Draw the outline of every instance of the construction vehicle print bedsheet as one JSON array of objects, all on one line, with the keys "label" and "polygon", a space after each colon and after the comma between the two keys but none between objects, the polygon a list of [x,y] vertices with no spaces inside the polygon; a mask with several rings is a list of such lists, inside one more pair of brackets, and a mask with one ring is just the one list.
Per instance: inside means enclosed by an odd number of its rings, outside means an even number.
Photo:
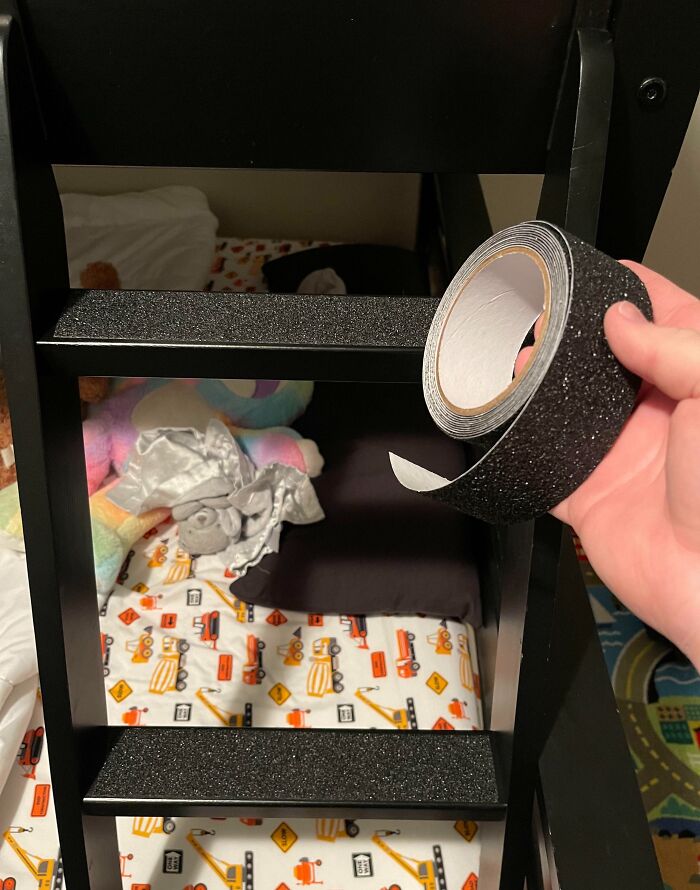
[{"label": "construction vehicle print bedsheet", "polygon": [[[163,525],[142,540],[129,555],[117,586],[101,611],[103,674],[110,723],[131,725],[200,725],[350,728],[469,730],[483,726],[474,630],[461,623],[411,615],[367,616],[306,614],[248,606],[235,596],[236,583],[212,556],[193,561],[178,548],[176,525]],[[125,890],[289,890],[319,885],[329,890],[477,890],[480,838],[477,824],[394,820],[178,818],[161,815],[118,820],[121,873]],[[64,885],[56,830],[40,698],[0,804],[0,888],[54,890]]]}]

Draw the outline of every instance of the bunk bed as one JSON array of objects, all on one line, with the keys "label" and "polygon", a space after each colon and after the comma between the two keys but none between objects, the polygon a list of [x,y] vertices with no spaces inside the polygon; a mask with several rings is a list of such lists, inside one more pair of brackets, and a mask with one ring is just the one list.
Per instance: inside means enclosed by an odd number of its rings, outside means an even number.
[{"label": "bunk bed", "polygon": [[[700,28],[693,2],[678,2],[672,15],[652,3],[550,1],[516,7],[509,3],[362,2],[358,0],[144,3],[26,0],[0,3],[2,52],[0,264],[0,341],[12,416],[29,577],[63,871],[71,890],[117,890],[121,882],[114,816],[288,817],[480,820],[482,841],[479,887],[561,887],[660,888],[660,882],[633,772],[571,540],[550,516],[508,528],[481,527],[478,554],[483,623],[477,638],[485,729],[441,734],[365,730],[109,726],[106,711],[77,384],[77,375],[203,377],[230,376],[317,380],[330,386],[416,386],[433,297],[271,295],[254,304],[244,294],[70,290],[60,206],[50,164],[192,166],[422,173],[418,249],[440,263],[445,281],[490,230],[477,172],[545,172],[539,214],[615,255],[642,258],[697,95],[698,73],[692,52]],[[272,787],[254,780],[287,756],[316,769],[298,769]],[[314,410],[315,434],[331,439],[338,420],[330,396]],[[171,769],[139,772],[170,751]],[[386,407],[386,432],[399,419]],[[353,323],[336,324],[338,305]]]}]

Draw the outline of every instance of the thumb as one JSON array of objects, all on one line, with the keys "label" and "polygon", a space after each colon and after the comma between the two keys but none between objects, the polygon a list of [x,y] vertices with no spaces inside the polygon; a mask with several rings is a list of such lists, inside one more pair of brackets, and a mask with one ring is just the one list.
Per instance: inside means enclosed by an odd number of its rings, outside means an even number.
[{"label": "thumb", "polygon": [[612,350],[621,363],[631,371],[652,384],[673,400],[678,401],[689,398],[700,398],[700,332],[687,328],[662,327],[646,320],[642,313],[631,302],[621,301],[608,308],[604,322],[606,337]]}]

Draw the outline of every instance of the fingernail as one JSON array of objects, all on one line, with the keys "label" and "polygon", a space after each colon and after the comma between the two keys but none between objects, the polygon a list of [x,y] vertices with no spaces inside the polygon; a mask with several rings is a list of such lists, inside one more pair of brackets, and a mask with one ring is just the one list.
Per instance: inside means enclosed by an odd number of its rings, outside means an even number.
[{"label": "fingernail", "polygon": [[641,324],[646,322],[646,319],[639,309],[632,303],[628,301],[622,301],[617,304],[617,308],[619,315],[623,317],[628,322],[636,324]]}]

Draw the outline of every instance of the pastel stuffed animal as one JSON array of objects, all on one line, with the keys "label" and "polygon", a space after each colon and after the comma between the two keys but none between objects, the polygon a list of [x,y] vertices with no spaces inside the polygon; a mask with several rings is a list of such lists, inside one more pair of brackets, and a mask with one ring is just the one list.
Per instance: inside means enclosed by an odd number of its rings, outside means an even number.
[{"label": "pastel stuffed animal", "polygon": [[[15,464],[13,440],[9,409],[6,390],[4,374],[0,370],[0,490],[15,482],[17,477]],[[109,382],[107,378],[95,377],[79,377],[79,392],[83,417],[87,415],[88,405],[94,405],[106,397],[108,390]]]},{"label": "pastel stuffed animal", "polygon": [[[155,508],[137,515],[120,508],[110,500],[109,493],[114,482],[89,498],[93,553],[98,600],[101,606],[113,588],[121,567],[133,544],[146,534],[149,530],[162,523],[170,521],[170,509],[161,507]],[[24,551],[22,518],[20,509],[17,483],[0,490],[0,542],[3,547],[19,551]]]},{"label": "pastel stuffed animal", "polygon": [[306,381],[206,379],[197,382],[196,389],[210,405],[225,415],[239,427],[258,429],[289,425],[304,412],[310,401],[313,391],[313,383]]},{"label": "pastel stuffed animal", "polygon": [[148,393],[173,383],[182,383],[192,387],[209,410],[213,409],[236,425],[244,428],[257,429],[289,425],[305,411],[313,394],[313,382],[306,381],[231,379],[211,379],[185,378],[175,382],[169,378],[116,378],[114,392],[139,384],[145,386]]},{"label": "pastel stuffed animal", "polygon": [[[310,397],[312,384],[300,384],[283,381],[177,380],[158,378],[117,380],[114,393],[103,402],[92,407],[83,427],[89,494],[95,492],[111,472],[121,475],[126,466],[129,454],[141,431],[157,428],[193,428],[204,432],[211,418],[219,419],[228,427],[250,459],[258,468],[275,462],[289,465],[314,478],[321,472],[323,460],[315,443],[285,426],[274,425],[270,428],[250,428],[251,418],[258,422],[262,416],[286,417],[291,420],[303,410]],[[263,410],[244,410],[246,402],[266,403],[269,398],[275,399],[280,412],[273,411],[271,403]],[[233,414],[223,410],[222,405],[231,407]]]}]

